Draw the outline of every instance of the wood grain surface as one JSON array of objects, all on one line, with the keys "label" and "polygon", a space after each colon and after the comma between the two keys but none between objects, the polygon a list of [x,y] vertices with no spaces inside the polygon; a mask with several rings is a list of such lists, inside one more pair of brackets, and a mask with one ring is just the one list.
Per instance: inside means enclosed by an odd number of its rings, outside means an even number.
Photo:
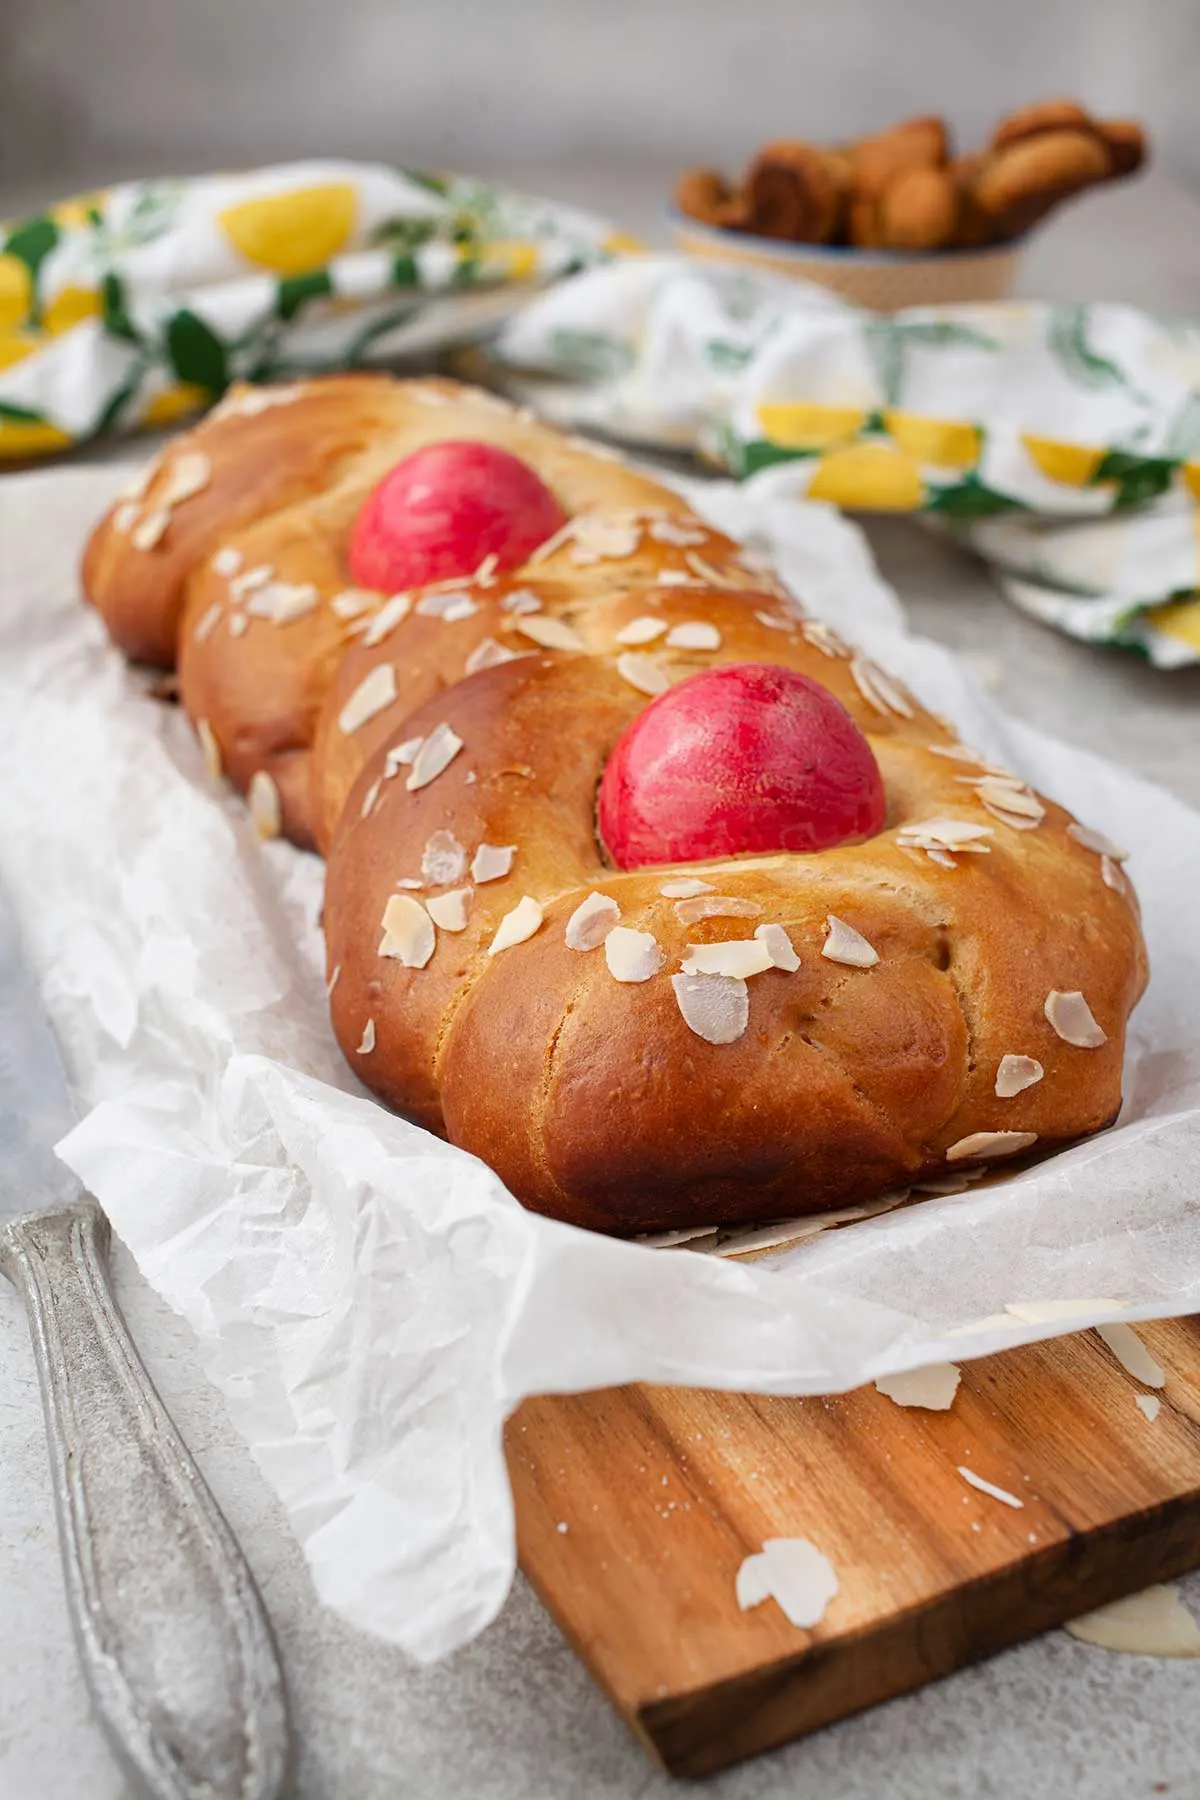
[{"label": "wood grain surface", "polygon": [[[1150,1391],[1128,1375],[1094,1332],[1079,1333],[965,1364],[953,1408],[940,1413],[900,1407],[870,1386],[841,1397],[795,1400],[640,1386],[526,1401],[508,1426],[508,1458],[515,1491],[521,1565],[560,1627],[649,1754],[672,1774],[705,1774],[916,1686],[1121,1595],[1200,1564],[1200,1318],[1137,1326],[1167,1375],[1160,1414],[1150,1423],[1134,1402]],[[743,1613],[734,1593],[740,1563],[772,1537],[808,1537],[834,1562],[841,1586],[819,1625],[807,1632],[792,1625],[773,1599]],[[968,1485],[960,1465],[1022,1499],[1019,1511]]]}]

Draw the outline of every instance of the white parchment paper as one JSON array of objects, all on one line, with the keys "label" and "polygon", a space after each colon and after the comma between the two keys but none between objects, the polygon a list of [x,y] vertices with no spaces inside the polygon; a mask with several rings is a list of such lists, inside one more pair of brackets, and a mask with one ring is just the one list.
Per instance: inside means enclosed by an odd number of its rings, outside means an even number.
[{"label": "white parchment paper", "polygon": [[354,1622],[432,1660],[479,1631],[501,1606],[514,1568],[511,1504],[501,1449],[502,1420],[524,1395],[640,1379],[792,1393],[844,1390],[888,1371],[980,1354],[1109,1317],[1137,1318],[1200,1310],[1200,955],[1194,921],[1200,882],[1200,818],[1169,796],[1096,759],[1001,718],[947,653],[911,636],[854,527],[829,510],[787,498],[787,470],[704,491],[697,503],[724,527],[772,545],[794,589],[984,747],[1130,848],[1155,972],[1130,1037],[1126,1107],[1118,1128],[1035,1167],[836,1230],[754,1264],[606,1240],[524,1213],[483,1165],[396,1118],[366,1097],[338,1054],[326,1024],[317,918],[322,867],[284,844],[258,845],[237,802],[208,785],[187,723],[125,668],[77,597],[75,564],[85,531],[121,477],[87,469],[14,478],[0,486],[0,876],[12,892],[87,1114],[62,1153],[100,1198],[148,1279],[196,1328],[215,1384],[290,1516],[324,1599]]}]

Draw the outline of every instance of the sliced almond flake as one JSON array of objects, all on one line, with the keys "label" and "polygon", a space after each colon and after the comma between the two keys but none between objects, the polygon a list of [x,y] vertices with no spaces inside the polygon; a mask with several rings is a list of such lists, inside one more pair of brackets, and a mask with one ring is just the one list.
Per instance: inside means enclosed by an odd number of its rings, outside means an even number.
[{"label": "sliced almond flake", "polygon": [[1087,1317],[1108,1310],[1123,1310],[1128,1303],[1122,1300],[1107,1298],[1065,1298],[1041,1301],[1037,1300],[1005,1304],[1005,1313],[1024,1323],[1040,1325]]},{"label": "sliced almond flake", "polygon": [[481,561],[472,578],[473,583],[486,587],[495,585],[495,574],[499,564],[499,557],[497,553],[493,552],[486,555]]},{"label": "sliced almond flake", "polygon": [[576,907],[567,922],[565,930],[565,940],[567,947],[580,952],[590,951],[598,947],[619,922],[620,912],[618,905],[611,897],[593,891]]},{"label": "sliced almond flake", "polygon": [[527,589],[517,589],[505,596],[500,603],[502,611],[515,615],[529,615],[543,611],[543,602],[538,595]]},{"label": "sliced almond flake", "polygon": [[762,911],[761,903],[745,897],[709,894],[682,899],[675,906],[674,911],[680,923],[687,926],[711,917],[758,917]]},{"label": "sliced almond flake", "polygon": [[421,891],[424,887],[424,882],[418,878],[406,878],[397,878],[394,884],[397,889],[416,891]]},{"label": "sliced almond flake", "polygon": [[432,834],[424,848],[421,864],[421,871],[425,882],[432,886],[450,886],[462,880],[467,868],[467,853],[452,832],[446,829],[439,829]]},{"label": "sliced almond flake", "polygon": [[465,660],[463,673],[469,676],[491,667],[518,658],[519,653],[506,648],[491,637],[486,637],[478,643]]},{"label": "sliced almond flake", "polygon": [[470,901],[474,890],[468,884],[429,898],[426,903],[426,908],[438,928],[453,933],[461,932],[467,926]]},{"label": "sliced almond flake", "polygon": [[388,750],[385,757],[384,779],[393,779],[399,772],[400,768],[413,764],[425,741],[423,737],[415,736],[399,743]]},{"label": "sliced almond flake", "polygon": [[360,682],[340,710],[337,720],[339,731],[345,735],[351,735],[393,703],[397,696],[396,670],[391,663],[382,663],[373,668]]},{"label": "sliced almond flake", "polygon": [[948,744],[928,744],[924,747],[931,753],[952,760],[976,765],[981,768],[985,768],[989,765],[986,755],[957,740]]},{"label": "sliced almond flake", "polygon": [[746,584],[748,579],[747,572],[742,570],[722,572],[692,549],[684,552],[684,559],[687,564],[705,583],[724,589],[736,590]]},{"label": "sliced almond flake", "polygon": [[980,1131],[969,1134],[949,1147],[945,1153],[947,1162],[954,1162],[982,1157],[1000,1157],[1014,1155],[1029,1147],[1037,1141],[1038,1134],[1033,1131]]},{"label": "sliced almond flake", "polygon": [[360,1043],[357,1047],[357,1054],[362,1055],[369,1054],[374,1051],[376,1044],[376,1029],[374,1019],[368,1018],[365,1025]]},{"label": "sliced almond flake", "polygon": [[1044,1076],[1044,1066],[1034,1058],[1021,1054],[1005,1054],[1000,1060],[997,1070],[994,1091],[998,1098],[1006,1099],[1014,1097],[1042,1080]]},{"label": "sliced almond flake", "polygon": [[302,397],[308,384],[300,383],[263,387],[248,387],[243,391],[230,393],[211,416],[255,416],[280,405],[290,404]]},{"label": "sliced almond flake", "polygon": [[1200,1627],[1184,1605],[1176,1589],[1166,1585],[1156,1585],[1138,1593],[1126,1596],[1065,1623],[1064,1629],[1079,1641],[1100,1648],[1124,1653],[1172,1658],[1200,1658]]},{"label": "sliced almond flake", "polygon": [[433,956],[436,945],[436,933],[433,919],[422,904],[409,894],[392,894],[386,903],[381,922],[382,937],[378,952],[379,956],[398,960],[406,967],[417,969],[425,967]]},{"label": "sliced almond flake", "polygon": [[939,849],[958,853],[986,851],[987,847],[981,840],[994,836],[994,828],[977,822],[940,816],[902,826],[896,835],[898,844],[924,849]]},{"label": "sliced almond flake", "polygon": [[220,780],[222,773],[222,758],[219,743],[208,719],[202,718],[196,722],[196,733],[202,748],[206,771],[213,780]]},{"label": "sliced almond flake", "polygon": [[1107,887],[1124,896],[1128,896],[1129,884],[1119,864],[1108,855],[1102,855],[1100,860],[1102,880]]},{"label": "sliced almond flake", "polygon": [[800,960],[784,927],[775,922],[757,926],[754,936],[766,947],[772,967],[787,972],[794,972],[800,967]]},{"label": "sliced almond flake", "polygon": [[218,623],[222,615],[223,607],[221,601],[214,601],[204,612],[198,620],[193,632],[193,641],[202,643],[207,640]]},{"label": "sliced almond flake", "polygon": [[702,621],[685,621],[671,628],[667,634],[666,643],[669,648],[680,650],[705,651],[720,649],[722,640],[720,631],[712,624]]},{"label": "sliced almond flake", "polygon": [[157,498],[158,504],[168,509],[181,504],[202,491],[210,482],[212,470],[209,457],[201,451],[188,451],[177,455],[167,470],[166,481]]},{"label": "sliced almond flake", "polygon": [[266,840],[278,837],[282,829],[282,808],[279,790],[272,776],[266,770],[258,770],[253,774],[247,790],[247,801],[252,822],[259,839]]},{"label": "sliced almond flake", "polygon": [[[800,631],[807,642],[828,657],[845,659],[853,656],[850,647],[829,625],[817,620],[806,620],[800,623]],[[760,619],[764,616],[759,614]]]},{"label": "sliced almond flake", "polygon": [[625,560],[635,554],[641,541],[641,528],[638,523],[594,514],[584,514],[575,519],[574,544],[570,559],[578,564],[599,560]]},{"label": "sliced almond flake", "polygon": [[713,891],[711,884],[696,878],[680,878],[666,881],[660,885],[659,892],[664,898],[685,899]]},{"label": "sliced almond flake", "polygon": [[1157,1419],[1162,1403],[1156,1395],[1147,1395],[1139,1394],[1134,1397],[1134,1403],[1144,1415],[1148,1422],[1152,1423]]},{"label": "sliced almond flake", "polygon": [[526,560],[529,565],[535,565],[549,558],[574,537],[578,520],[569,518],[558,530],[534,549]]},{"label": "sliced almond flake", "polygon": [[337,964],[334,968],[326,983],[326,989],[327,999],[331,998],[340,978],[341,972],[341,965]]},{"label": "sliced almond flake", "polygon": [[792,1626],[802,1629],[810,1629],[820,1623],[830,1602],[839,1592],[839,1580],[834,1565],[810,1540],[801,1537],[765,1539],[761,1553],[747,1556],[742,1562],[736,1576],[735,1591],[739,1609],[746,1611],[770,1599],[774,1599]]},{"label": "sliced almond flake", "polygon": [[663,1249],[674,1248],[701,1238],[716,1238],[716,1228],[707,1225],[674,1229],[658,1233],[646,1234],[637,1238],[636,1242],[641,1246],[652,1249]]},{"label": "sliced almond flake", "polygon": [[944,868],[952,870],[956,869],[958,866],[953,855],[945,851],[935,848],[929,848],[926,853],[930,860]]},{"label": "sliced almond flake", "polygon": [[210,565],[214,573],[221,577],[227,578],[237,574],[243,564],[244,559],[242,551],[233,546],[223,546],[214,553]]},{"label": "sliced almond flake", "polygon": [[765,627],[787,633],[791,633],[797,621],[792,621],[778,615],[762,610],[755,610],[755,619]]},{"label": "sliced almond flake", "polygon": [[358,589],[345,589],[333,596],[330,602],[331,609],[338,618],[348,620],[359,618],[373,607],[377,597],[373,591]]},{"label": "sliced almond flake", "polygon": [[408,593],[400,592],[391,596],[379,611],[367,624],[362,636],[364,646],[373,648],[380,644],[409,614],[412,604],[411,597]]},{"label": "sliced almond flake", "polygon": [[693,587],[702,584],[693,573],[678,570],[664,569],[656,575],[655,585],[663,587]]},{"label": "sliced almond flake", "polygon": [[360,817],[364,820],[369,817],[381,792],[383,777],[379,776],[370,784],[364,797],[360,811]]},{"label": "sliced almond flake", "polygon": [[135,548],[142,551],[149,551],[157,545],[170,525],[171,517],[169,510],[164,507],[157,507],[144,515],[131,534],[131,541]]},{"label": "sliced almond flake", "polygon": [[796,1244],[817,1236],[829,1228],[826,1215],[812,1215],[769,1226],[739,1229],[722,1234],[718,1242],[712,1246],[711,1253],[722,1259],[729,1259]]},{"label": "sliced almond flake", "polygon": [[267,584],[252,594],[246,604],[247,614],[264,618],[277,625],[283,625],[310,614],[319,604],[318,588],[311,584],[298,584],[276,581]]},{"label": "sliced almond flake", "polygon": [[707,531],[682,524],[668,517],[654,519],[649,526],[649,534],[652,539],[658,542],[682,548],[700,546],[706,542],[709,535]]},{"label": "sliced almond flake", "polygon": [[1165,1372],[1149,1352],[1142,1340],[1131,1326],[1121,1321],[1096,1325],[1097,1333],[1127,1373],[1145,1385],[1154,1388],[1164,1388],[1166,1381]]},{"label": "sliced almond flake", "polygon": [[1023,1509],[1024,1503],[1020,1498],[1006,1490],[986,1480],[964,1465],[957,1465],[957,1471],[970,1486],[1014,1509]]},{"label": "sliced almond flake", "polygon": [[518,904],[503,916],[488,950],[488,954],[492,956],[529,939],[540,929],[544,918],[543,908],[535,899],[527,895],[522,897]]},{"label": "sliced almond flake", "polygon": [[743,1035],[748,1025],[749,1009],[748,989],[744,980],[717,975],[685,974],[681,972],[672,976],[671,981],[680,1012],[690,1031],[712,1045],[724,1045],[735,1041]]},{"label": "sliced almond flake", "polygon": [[1040,821],[1025,814],[1011,812],[985,799],[982,803],[987,811],[1001,823],[1012,829],[1022,831],[1036,829]]},{"label": "sliced almond flake", "polygon": [[112,528],[117,534],[125,535],[129,533],[140,515],[140,506],[134,501],[129,501],[116,506],[111,519]]},{"label": "sliced almond flake", "polygon": [[1050,1026],[1063,1041],[1075,1047],[1091,1049],[1100,1047],[1107,1042],[1107,1035],[1096,1020],[1082,993],[1076,990],[1065,992],[1051,989],[1044,1003],[1044,1014]]},{"label": "sliced almond flake", "polygon": [[877,1390],[899,1406],[941,1411],[949,1410],[953,1403],[961,1378],[959,1366],[952,1363],[938,1363],[877,1378],[874,1384]]},{"label": "sliced almond flake", "polygon": [[439,618],[445,623],[454,623],[474,615],[480,610],[478,603],[465,591],[450,590],[426,594],[416,603],[415,612],[421,616]]},{"label": "sliced almond flake", "polygon": [[903,689],[867,658],[861,655],[853,655],[850,664],[850,673],[862,696],[873,709],[883,714],[891,713],[909,720],[915,717],[915,712]]},{"label": "sliced almond flake", "polygon": [[1117,862],[1122,862],[1128,859],[1130,853],[1115,843],[1104,834],[1077,821],[1072,821],[1067,827],[1068,835],[1083,847],[1100,855],[1108,857]]},{"label": "sliced almond flake", "polygon": [[1045,818],[1045,807],[1037,796],[1025,785],[991,776],[987,776],[977,783],[975,789],[981,800],[990,807],[1025,817],[1036,823]]},{"label": "sliced almond flake", "polygon": [[614,924],[605,936],[604,947],[606,964],[610,974],[619,982],[629,984],[641,983],[650,979],[662,969],[666,956],[651,933]]},{"label": "sliced almond flake", "polygon": [[543,648],[582,653],[585,647],[577,632],[564,620],[540,614],[527,615],[517,615],[516,628],[520,633]]},{"label": "sliced almond flake", "polygon": [[155,457],[134,473],[118,492],[118,499],[125,501],[136,501],[143,498],[151,482],[157,474],[161,465],[161,457]]},{"label": "sliced almond flake", "polygon": [[481,885],[507,876],[511,870],[516,852],[516,845],[503,846],[481,843],[474,854],[471,865],[471,876],[474,883]]},{"label": "sliced almond flake", "polygon": [[854,928],[835,915],[828,915],[826,922],[827,936],[820,952],[825,959],[850,966],[868,969],[879,962],[879,954],[866,938]]},{"label": "sliced almond flake", "polygon": [[241,573],[230,581],[230,592],[236,599],[241,600],[248,594],[268,584],[274,578],[271,566],[263,564]]},{"label": "sliced almond flake", "polygon": [[229,635],[238,639],[248,631],[250,622],[248,618],[242,613],[233,613],[229,618],[228,627]]},{"label": "sliced almond flake", "polygon": [[707,944],[690,946],[681,966],[684,973],[734,977],[744,980],[764,971],[772,966],[771,955],[766,945],[759,939],[729,940]]},{"label": "sliced almond flake", "polygon": [[405,782],[406,789],[411,792],[424,788],[443,772],[463,747],[463,742],[448,723],[442,722],[426,737],[417,753]]},{"label": "sliced almond flake", "polygon": [[641,615],[631,621],[616,633],[616,641],[623,645],[633,647],[650,643],[663,635],[669,629],[666,619],[649,615]]},{"label": "sliced almond flake", "polygon": [[635,651],[626,651],[616,658],[617,672],[628,684],[640,692],[653,697],[665,691],[672,683],[672,676],[658,657],[652,654]]},{"label": "sliced almond flake", "polygon": [[430,406],[444,406],[450,403],[450,396],[432,385],[422,385],[415,383],[408,383],[405,388],[406,396],[422,404]]}]

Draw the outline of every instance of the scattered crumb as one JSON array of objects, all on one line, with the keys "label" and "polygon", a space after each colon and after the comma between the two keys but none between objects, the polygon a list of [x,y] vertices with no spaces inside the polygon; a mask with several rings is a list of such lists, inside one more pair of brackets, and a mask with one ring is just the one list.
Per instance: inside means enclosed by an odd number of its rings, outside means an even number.
[{"label": "scattered crumb", "polygon": [[968,1484],[980,1491],[987,1494],[1013,1509],[1022,1509],[1025,1504],[1022,1500],[1008,1491],[986,1480],[964,1465],[958,1465],[958,1472]]},{"label": "scattered crumb", "polygon": [[1162,1403],[1156,1395],[1139,1395],[1135,1396],[1135,1404],[1144,1415],[1148,1422],[1153,1422],[1157,1419]]},{"label": "scattered crumb", "polygon": [[1064,1629],[1079,1640],[1102,1648],[1136,1654],[1166,1657],[1200,1657],[1200,1626],[1184,1606],[1175,1587],[1156,1585],[1066,1622]]},{"label": "scattered crumb", "polygon": [[774,1538],[764,1540],[762,1552],[746,1557],[739,1568],[736,1580],[736,1595],[740,1609],[746,1611],[773,1597],[793,1626],[808,1629],[820,1622],[830,1602],[839,1591],[838,1577],[832,1563],[812,1542],[804,1538]]},{"label": "scattered crumb", "polygon": [[930,1410],[948,1410],[952,1405],[961,1377],[959,1367],[952,1363],[940,1363],[878,1378],[875,1383],[876,1389],[901,1407],[912,1407]]}]

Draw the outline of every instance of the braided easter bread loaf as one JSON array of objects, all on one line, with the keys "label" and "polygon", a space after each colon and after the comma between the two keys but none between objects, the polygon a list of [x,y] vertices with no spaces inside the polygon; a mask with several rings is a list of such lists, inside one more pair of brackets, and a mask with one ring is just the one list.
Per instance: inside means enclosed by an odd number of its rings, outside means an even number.
[{"label": "braided easter bread loaf", "polygon": [[[1136,902],[1113,845],[967,748],[909,692],[812,619],[671,491],[481,396],[447,385],[353,378],[312,385],[286,406],[220,417],[176,443],[131,518],[103,524],[87,559],[92,594],[124,644],[164,639],[182,604],[181,698],[270,827],[319,842],[329,856],[324,917],[333,1027],[352,1067],[388,1103],[488,1161],[526,1205],[587,1226],[622,1233],[817,1212],[962,1164],[1051,1147],[1104,1126],[1118,1112],[1125,1023],[1146,979]],[[462,575],[391,591],[363,586],[356,537],[382,474],[419,447],[467,437],[516,452],[543,478],[566,519],[520,558],[490,555]],[[177,503],[180,522],[138,551],[139,524],[200,453],[213,462],[212,482]],[[250,599],[275,585],[318,589],[313,605],[248,613]],[[327,421],[337,452],[323,465],[314,433]],[[229,584],[258,566],[268,575],[239,598]],[[241,496],[274,480],[253,518]],[[157,585],[136,558],[160,561]]]}]

